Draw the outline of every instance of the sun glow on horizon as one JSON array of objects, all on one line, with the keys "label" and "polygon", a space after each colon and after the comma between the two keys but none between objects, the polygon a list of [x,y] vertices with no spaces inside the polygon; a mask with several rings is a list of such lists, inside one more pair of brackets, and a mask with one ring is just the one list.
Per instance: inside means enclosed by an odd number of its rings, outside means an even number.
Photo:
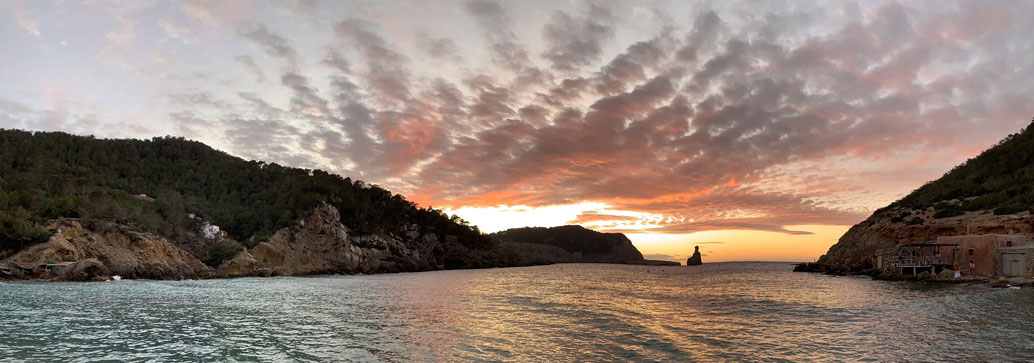
[{"label": "sun glow on horizon", "polygon": [[694,246],[699,246],[705,262],[752,261],[789,261],[794,262],[813,261],[826,252],[850,226],[846,225],[802,225],[784,226],[788,231],[806,231],[810,234],[791,234],[782,232],[735,229],[719,229],[688,233],[667,233],[655,231],[666,217],[644,212],[612,210],[610,205],[600,202],[582,202],[582,203],[536,207],[526,206],[465,207],[443,210],[448,214],[454,214],[475,225],[484,233],[492,233],[511,228],[530,227],[551,227],[561,225],[576,224],[602,232],[622,230],[647,259],[667,260],[684,262],[687,257],[693,253]]},{"label": "sun glow on horizon", "polygon": [[547,227],[566,224],[575,220],[578,216],[587,211],[603,209],[608,208],[607,204],[596,202],[584,202],[575,204],[557,205],[538,207],[531,207],[523,205],[509,206],[504,205],[492,207],[463,207],[455,209],[443,209],[445,213],[450,215],[454,214],[475,225],[483,232],[491,233],[513,228],[542,226]]},{"label": "sun glow on horizon", "polygon": [[699,246],[705,262],[754,261],[772,261],[805,262],[813,261],[826,252],[850,227],[849,225],[795,225],[786,229],[812,232],[812,234],[798,235],[767,231],[743,230],[715,230],[684,234],[642,233],[626,233],[628,237],[646,258],[685,262],[686,258],[693,253],[694,246]]}]

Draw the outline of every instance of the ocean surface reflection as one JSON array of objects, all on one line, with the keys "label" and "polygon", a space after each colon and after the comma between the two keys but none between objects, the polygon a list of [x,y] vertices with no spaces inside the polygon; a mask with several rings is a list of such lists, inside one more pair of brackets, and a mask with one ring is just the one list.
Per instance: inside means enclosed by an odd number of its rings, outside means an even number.
[{"label": "ocean surface reflection", "polygon": [[949,360],[1034,359],[1034,290],[994,289],[983,287],[921,285],[790,272],[793,266],[783,263],[721,263],[692,267],[659,267],[577,264],[504,269],[453,271],[364,276],[284,277],[194,281],[126,281],[99,283],[57,283],[35,282],[0,283],[0,357],[18,360],[262,360],[441,361],[786,360]]}]

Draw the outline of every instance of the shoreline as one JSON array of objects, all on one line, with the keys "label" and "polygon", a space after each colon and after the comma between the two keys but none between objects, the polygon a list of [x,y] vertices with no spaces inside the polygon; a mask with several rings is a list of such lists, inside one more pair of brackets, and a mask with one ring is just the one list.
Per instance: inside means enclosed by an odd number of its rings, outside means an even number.
[{"label": "shoreline", "polygon": [[[192,279],[188,278],[180,279],[127,278],[116,275],[105,275],[86,280],[81,280],[62,278],[63,276],[30,278],[21,278],[5,276],[0,277],[0,282],[19,282],[28,281],[51,282],[78,282],[87,283],[117,281],[123,280],[170,281],[189,281],[218,280],[242,278],[296,277],[343,276],[385,275],[447,271],[482,270],[529,267],[574,264],[605,265],[663,267],[690,267],[685,265],[665,264],[652,264],[653,260],[646,260],[645,263],[585,262],[564,262],[560,263],[544,261],[522,265],[443,269],[434,269],[414,271],[400,271],[360,273],[324,273],[302,274],[273,274],[269,275],[259,274],[236,276],[216,276],[214,270],[211,276]],[[119,276],[117,280],[112,277]]]},{"label": "shoreline", "polygon": [[918,283],[975,285],[984,285],[997,288],[1008,288],[1012,287],[1023,288],[1034,288],[1034,278],[1018,277],[996,277],[965,275],[958,278],[927,274],[913,275],[899,275],[883,274],[874,269],[859,270],[844,266],[833,266],[816,263],[803,262],[796,265],[793,271],[807,273],[820,273],[832,276],[869,276],[872,280],[883,281],[900,281]]}]

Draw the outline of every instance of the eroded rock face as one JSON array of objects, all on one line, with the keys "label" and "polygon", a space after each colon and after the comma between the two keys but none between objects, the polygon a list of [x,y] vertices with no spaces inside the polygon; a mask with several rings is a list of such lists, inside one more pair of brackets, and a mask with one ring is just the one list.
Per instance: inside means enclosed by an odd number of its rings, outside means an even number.
[{"label": "eroded rock face", "polygon": [[205,278],[210,275],[209,268],[194,256],[164,239],[151,234],[136,231],[128,227],[110,223],[96,231],[85,228],[78,220],[57,221],[51,228],[57,230],[47,242],[35,245],[8,258],[8,261],[30,262],[36,264],[68,262],[77,262],[69,268],[67,279],[87,280],[106,275],[118,275],[128,278],[173,279],[186,279]]},{"label": "eroded rock face", "polygon": [[933,208],[913,214],[921,219],[923,223],[909,224],[909,220],[893,221],[895,217],[909,210],[900,208],[887,208],[878,211],[864,221],[850,228],[828,252],[819,259],[818,264],[825,266],[841,266],[851,270],[861,270],[868,269],[873,255],[877,249],[892,247],[901,244],[935,241],[937,237],[976,234],[1034,234],[1034,220],[1028,212],[1006,215],[995,215],[990,211],[976,211],[953,217],[937,219],[932,217]]},{"label": "eroded rock face", "polygon": [[[482,268],[534,264],[534,261],[525,261],[511,251],[495,246],[487,246],[483,249],[468,249],[450,235],[442,240],[435,234],[416,224],[403,225],[401,236],[390,234],[374,234],[356,235],[341,223],[337,209],[324,203],[294,225],[277,231],[273,236],[250,249],[242,251],[213,270],[188,251],[152,234],[140,232],[130,227],[109,223],[93,231],[74,220],[57,221],[50,229],[56,231],[48,242],[32,246],[3,260],[37,264],[45,263],[75,262],[60,279],[87,281],[118,274],[124,278],[169,279],[191,279],[215,277],[373,273],[433,270],[451,268]],[[208,243],[216,243],[223,240],[203,240],[188,244],[188,248],[204,251]]]},{"label": "eroded rock face", "polygon": [[694,254],[687,259],[687,266],[702,265],[702,256],[700,252],[699,251],[699,246],[695,246],[695,250]]},{"label": "eroded rock face", "polygon": [[248,251],[243,251],[236,257],[223,263],[217,270],[217,275],[221,277],[252,276],[265,274],[265,270],[274,275],[301,275],[343,273],[369,273],[434,270],[447,267],[438,258],[445,253],[447,242],[440,241],[436,235],[422,230],[420,226],[412,224],[403,227],[403,236],[380,234],[356,235],[340,222],[339,212],[331,205],[324,203],[295,225],[279,230],[268,240],[260,243]]}]

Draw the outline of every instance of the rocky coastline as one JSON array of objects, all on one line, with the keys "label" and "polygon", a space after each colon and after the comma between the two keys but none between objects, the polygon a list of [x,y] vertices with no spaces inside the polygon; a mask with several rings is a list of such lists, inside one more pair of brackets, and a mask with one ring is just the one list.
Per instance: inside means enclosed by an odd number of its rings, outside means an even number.
[{"label": "rocky coastline", "polygon": [[[249,249],[243,248],[234,256],[216,266],[207,266],[197,256],[159,236],[115,223],[98,224],[72,219],[55,221],[50,228],[54,233],[47,242],[35,245],[1,260],[8,266],[14,266],[15,273],[0,278],[13,279],[38,278],[56,281],[105,281],[113,278],[169,280],[274,276],[295,276],[328,274],[387,273],[476,268],[507,267],[547,264],[551,262],[525,258],[499,245],[478,249],[466,248],[450,235],[440,240],[436,235],[415,224],[405,226],[403,235],[354,233],[341,222],[337,209],[324,203],[293,225],[277,231],[273,236]],[[238,243],[222,235],[203,243]],[[62,266],[61,274],[47,266]],[[16,265],[31,266],[22,273]]]}]

